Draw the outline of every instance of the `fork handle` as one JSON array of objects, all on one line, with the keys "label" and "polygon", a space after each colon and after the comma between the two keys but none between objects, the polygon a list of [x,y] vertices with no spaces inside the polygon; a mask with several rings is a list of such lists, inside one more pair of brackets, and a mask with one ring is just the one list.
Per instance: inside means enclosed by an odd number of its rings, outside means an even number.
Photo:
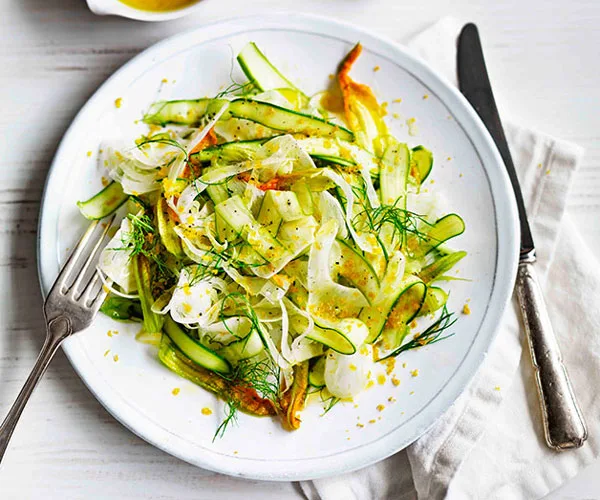
[{"label": "fork handle", "polygon": [[61,343],[66,337],[72,333],[72,328],[69,319],[64,316],[59,316],[50,321],[47,326],[47,332],[45,342],[33,368],[23,387],[0,427],[0,462],[1,462],[18,421],[30,397]]}]

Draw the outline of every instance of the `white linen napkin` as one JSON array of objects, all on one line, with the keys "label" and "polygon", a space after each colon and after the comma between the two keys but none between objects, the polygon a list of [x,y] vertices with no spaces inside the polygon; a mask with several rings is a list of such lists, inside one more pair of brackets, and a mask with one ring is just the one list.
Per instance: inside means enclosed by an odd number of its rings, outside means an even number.
[{"label": "white linen napkin", "polygon": [[[581,449],[558,453],[547,448],[543,442],[540,413],[530,360],[518,315],[516,301],[507,310],[499,333],[485,361],[469,387],[427,433],[406,449],[379,463],[362,470],[340,476],[301,483],[302,490],[309,500],[458,499],[541,499],[599,456],[600,416],[600,320],[600,269],[597,261],[580,237],[568,216],[563,217],[569,188],[582,154],[580,147],[506,122],[505,127],[513,159],[516,166],[538,252],[537,268],[555,331],[570,375],[588,425],[589,439]],[[445,18],[412,40],[408,46],[456,85],[456,40],[462,24],[452,18]]]}]

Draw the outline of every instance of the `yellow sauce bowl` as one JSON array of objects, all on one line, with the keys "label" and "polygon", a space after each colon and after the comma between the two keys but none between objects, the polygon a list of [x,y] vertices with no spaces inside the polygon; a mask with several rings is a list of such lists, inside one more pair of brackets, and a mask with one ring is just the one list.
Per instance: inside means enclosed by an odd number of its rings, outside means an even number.
[{"label": "yellow sauce bowl", "polygon": [[154,12],[167,12],[181,9],[192,5],[198,2],[198,0],[119,0],[124,4],[130,7],[140,10]]}]

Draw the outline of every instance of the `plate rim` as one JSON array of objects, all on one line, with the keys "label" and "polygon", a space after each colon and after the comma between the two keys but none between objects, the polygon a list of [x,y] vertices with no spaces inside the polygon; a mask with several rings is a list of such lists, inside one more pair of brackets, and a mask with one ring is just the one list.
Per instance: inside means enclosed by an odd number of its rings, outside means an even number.
[{"label": "plate rim", "polygon": [[[325,34],[320,27],[329,25],[339,33],[351,33],[371,39],[403,58],[398,64],[409,62],[425,76],[428,84],[434,83],[437,87],[439,99],[456,115],[458,110],[466,120],[459,123],[479,156],[484,148],[490,162],[483,167],[490,183],[498,245],[495,270],[496,276],[506,276],[495,281],[492,287],[487,310],[482,320],[477,337],[481,337],[480,331],[487,331],[485,345],[474,353],[467,353],[444,389],[425,406],[423,411],[435,409],[437,416],[414,431],[408,439],[398,439],[396,435],[400,429],[395,429],[383,443],[378,439],[358,448],[340,452],[340,459],[332,463],[329,457],[319,457],[304,461],[309,463],[289,472],[290,461],[283,461],[284,467],[266,469],[259,465],[265,461],[239,458],[210,452],[173,435],[137,410],[119,402],[120,396],[108,400],[98,384],[103,382],[85,375],[75,358],[83,352],[76,343],[63,344],[63,349],[73,368],[93,395],[114,418],[135,434],[154,446],[189,463],[210,470],[242,478],[276,481],[306,480],[353,471],[384,459],[414,442],[431,427],[468,387],[484,360],[499,331],[499,323],[512,295],[518,263],[518,232],[516,200],[508,176],[494,142],[477,114],[459,91],[421,59],[397,42],[350,23],[322,16],[291,11],[282,11],[221,19],[168,37],[150,46],[125,63],[103,82],[81,108],[72,121],[58,146],[47,175],[41,199],[38,227],[37,252],[38,274],[42,296],[46,296],[48,278],[44,276],[42,242],[49,231],[48,224],[44,224],[44,217],[49,211],[50,188],[62,156],[68,154],[71,142],[86,114],[94,109],[96,102],[104,99],[103,95],[120,76],[146,59],[180,39],[196,34],[206,42],[218,36],[202,37],[203,33],[221,26],[228,37],[234,35],[236,25],[260,31],[262,25],[279,24],[281,29],[292,29],[299,24],[310,27],[305,31],[316,34]],[[499,236],[499,222],[503,223],[503,237]],[[470,348],[474,348],[481,339],[476,338]],[[134,420],[141,415],[146,417],[145,421]],[[496,300],[497,307],[489,307]],[[492,173],[494,182],[489,178]]]}]

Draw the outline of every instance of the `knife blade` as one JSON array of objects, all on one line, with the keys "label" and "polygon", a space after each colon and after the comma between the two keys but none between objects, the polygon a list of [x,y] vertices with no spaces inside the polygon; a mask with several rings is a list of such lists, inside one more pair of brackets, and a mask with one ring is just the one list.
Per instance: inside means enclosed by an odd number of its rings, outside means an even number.
[{"label": "knife blade", "polygon": [[467,24],[463,29],[459,38],[458,51],[458,77],[460,90],[475,109],[488,129],[499,151],[507,170],[515,194],[519,216],[521,235],[521,256],[531,255],[535,257],[535,247],[527,217],[526,210],[517,175],[508,146],[493,94],[486,67],[477,27],[473,24]]},{"label": "knife blade", "polygon": [[534,266],[536,260],[535,247],[528,220],[525,206],[516,171],[498,112],[486,67],[477,27],[470,23],[463,27],[458,39],[457,70],[460,90],[479,115],[495,143],[506,168],[514,191],[518,210],[521,236],[518,272],[515,286],[529,346],[542,413],[545,440],[548,446],[558,451],[582,446],[587,438],[587,428],[571,385],[549,317]]}]

